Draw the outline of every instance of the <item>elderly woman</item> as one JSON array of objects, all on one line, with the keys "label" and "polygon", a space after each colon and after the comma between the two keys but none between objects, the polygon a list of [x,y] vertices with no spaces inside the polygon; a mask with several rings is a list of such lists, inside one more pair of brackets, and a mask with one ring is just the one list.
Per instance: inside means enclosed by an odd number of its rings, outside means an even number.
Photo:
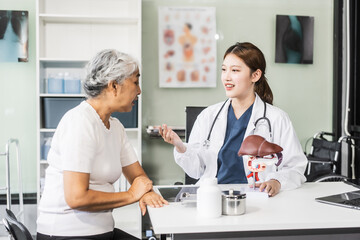
[{"label": "elderly woman", "polygon": [[[138,161],[133,148],[128,140],[123,126],[118,119],[111,117],[112,112],[129,112],[141,91],[139,84],[139,68],[137,62],[128,55],[114,50],[102,50],[87,64],[87,75],[83,82],[83,86],[87,99],[64,115],[56,129],[48,156],[49,166],[46,171],[45,188],[39,206],[39,216],[37,222],[37,239],[137,239],[114,227],[114,220],[112,214],[112,209],[130,204],[138,201],[143,214],[146,210],[146,206],[159,207],[167,203],[163,198],[152,191],[152,182],[146,175]],[[131,186],[127,192],[115,192],[113,183],[117,181],[123,172]]]}]

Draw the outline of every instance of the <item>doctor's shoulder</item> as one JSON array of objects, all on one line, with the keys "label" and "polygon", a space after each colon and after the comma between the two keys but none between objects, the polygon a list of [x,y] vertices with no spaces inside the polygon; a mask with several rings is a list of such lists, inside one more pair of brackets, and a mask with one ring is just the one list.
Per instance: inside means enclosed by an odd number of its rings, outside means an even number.
[{"label": "doctor's shoulder", "polygon": [[202,113],[207,114],[208,114],[209,117],[213,117],[214,118],[217,114],[222,106],[223,106],[224,102],[225,101],[221,102],[220,102],[209,106],[202,111]]},{"label": "doctor's shoulder", "polygon": [[198,120],[208,121],[211,120],[211,122],[213,121],[220,109],[224,102],[220,102],[209,106],[204,109],[198,116]]},{"label": "doctor's shoulder", "polygon": [[287,112],[278,107],[273,105],[267,104],[268,110],[268,114],[267,112],[268,117],[271,121],[272,122],[279,124],[281,124],[292,125],[291,120]]}]

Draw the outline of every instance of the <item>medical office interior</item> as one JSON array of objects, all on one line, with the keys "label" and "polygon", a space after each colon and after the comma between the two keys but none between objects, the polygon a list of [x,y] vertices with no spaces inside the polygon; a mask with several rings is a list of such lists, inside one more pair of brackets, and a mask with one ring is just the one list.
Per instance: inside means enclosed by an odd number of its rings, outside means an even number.
[{"label": "medical office interior", "polygon": [[[68,72],[74,76],[81,78],[83,66],[90,57],[102,48],[115,47],[136,57],[141,63],[141,86],[142,92],[128,128],[127,133],[146,172],[155,185],[171,185],[185,182],[185,173],[174,161],[173,148],[152,131],[152,127],[165,123],[179,131],[185,142],[186,106],[208,106],[226,99],[220,77],[223,54],[227,48],[237,42],[252,42],[263,51],[267,64],[267,78],[274,95],[274,104],[288,113],[304,151],[309,155],[314,134],[323,131],[333,134],[325,138],[336,141],[342,136],[360,137],[360,89],[358,72],[359,66],[359,47],[357,39],[359,28],[358,12],[360,4],[355,0],[167,0],[61,0],[0,0],[0,11],[28,11],[28,60],[22,62],[0,61],[0,202],[0,219],[4,217],[7,204],[7,172],[10,172],[10,186],[14,212],[19,211],[18,192],[22,190],[24,198],[23,222],[32,234],[36,234],[37,203],[40,199],[46,165],[43,155],[44,149],[57,125],[44,119],[59,105],[51,102],[56,98],[61,102],[70,99],[81,100],[84,96],[81,91],[70,94],[70,98],[64,93],[51,93],[46,82],[49,73],[55,74]],[[194,9],[199,8],[213,8],[215,17],[213,42],[216,49],[209,50],[216,60],[210,72],[216,83],[211,86],[173,86],[161,81],[165,67],[160,66],[162,54],[160,29],[164,24],[159,17],[163,9]],[[277,16],[310,16],[313,22],[312,40],[307,43],[313,46],[311,62],[295,63],[276,61]],[[355,180],[360,177],[360,161],[359,140],[343,141],[335,172]],[[143,236],[140,213],[136,204],[114,211],[116,226],[137,236]],[[118,185],[119,189],[128,188],[127,180],[121,179]],[[8,238],[4,226],[0,224],[0,238]],[[20,159],[21,175],[18,179],[19,170],[16,159]],[[6,166],[7,152],[10,160],[9,171]]]}]

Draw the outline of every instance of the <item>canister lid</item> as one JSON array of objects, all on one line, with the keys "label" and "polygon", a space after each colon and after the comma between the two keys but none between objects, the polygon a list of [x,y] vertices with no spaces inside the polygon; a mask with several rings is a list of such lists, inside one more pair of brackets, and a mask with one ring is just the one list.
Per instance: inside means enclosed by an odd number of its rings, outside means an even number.
[{"label": "canister lid", "polygon": [[244,199],[246,198],[246,194],[244,193],[239,192],[241,191],[235,191],[232,189],[227,190],[229,191],[223,191],[222,194],[223,197],[231,199]]}]

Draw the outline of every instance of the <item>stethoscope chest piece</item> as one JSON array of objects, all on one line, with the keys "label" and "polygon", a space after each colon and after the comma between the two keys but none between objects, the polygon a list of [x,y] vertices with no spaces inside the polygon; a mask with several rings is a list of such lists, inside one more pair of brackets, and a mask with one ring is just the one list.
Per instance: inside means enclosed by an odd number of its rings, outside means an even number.
[{"label": "stethoscope chest piece", "polygon": [[210,144],[210,140],[206,139],[203,144],[203,148],[204,146],[207,150],[209,148]]}]

